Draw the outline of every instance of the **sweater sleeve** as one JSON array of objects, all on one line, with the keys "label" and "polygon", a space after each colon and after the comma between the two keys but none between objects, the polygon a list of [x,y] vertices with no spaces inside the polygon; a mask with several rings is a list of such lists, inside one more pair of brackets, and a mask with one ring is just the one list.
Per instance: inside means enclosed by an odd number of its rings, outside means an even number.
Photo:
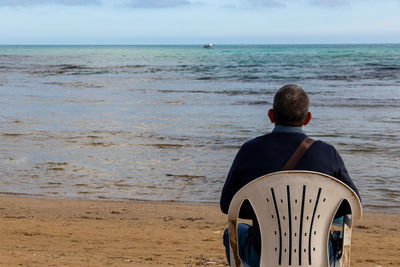
[{"label": "sweater sleeve", "polygon": [[337,178],[341,181],[345,183],[347,185],[352,189],[353,189],[360,199],[361,200],[358,190],[350,177],[343,161],[341,157],[337,151],[335,149],[335,154],[337,166],[337,168],[335,176]]},{"label": "sweater sleeve", "polygon": [[222,191],[220,201],[220,207],[222,212],[226,214],[228,213],[229,206],[233,198],[237,191],[239,191],[242,186],[241,179],[242,174],[241,167],[241,161],[242,147],[238,152],[235,158],[228,174],[224,185]]}]

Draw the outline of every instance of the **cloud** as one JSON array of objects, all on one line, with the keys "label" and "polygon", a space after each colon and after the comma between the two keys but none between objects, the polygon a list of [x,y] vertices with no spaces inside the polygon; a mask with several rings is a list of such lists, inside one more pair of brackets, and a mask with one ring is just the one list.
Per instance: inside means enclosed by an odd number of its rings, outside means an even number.
[{"label": "cloud", "polygon": [[274,0],[247,0],[251,5],[255,6],[272,7],[282,7],[286,5],[283,3],[282,2],[284,1]]},{"label": "cloud", "polygon": [[349,0],[313,0],[312,3],[318,5],[323,6],[327,6],[331,7],[336,6],[341,6],[349,4]]},{"label": "cloud", "polygon": [[130,0],[126,2],[126,6],[137,8],[169,8],[174,7],[183,6],[191,4],[189,1],[185,0]]},{"label": "cloud", "polygon": [[0,0],[0,6],[32,6],[48,4],[59,5],[82,6],[91,5],[97,5],[101,4],[101,0]]}]

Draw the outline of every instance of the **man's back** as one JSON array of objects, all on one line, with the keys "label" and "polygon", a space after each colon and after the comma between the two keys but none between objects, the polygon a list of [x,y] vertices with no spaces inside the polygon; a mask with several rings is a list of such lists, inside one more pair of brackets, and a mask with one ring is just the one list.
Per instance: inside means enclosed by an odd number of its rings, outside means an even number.
[{"label": "man's back", "polygon": [[[236,192],[246,184],[251,181],[263,175],[281,170],[284,165],[300,144],[307,136],[303,133],[297,130],[290,132],[291,127],[278,126],[272,133],[261,136],[247,142],[240,149],[234,161],[222,191],[220,205],[223,212],[227,214],[230,202]],[[350,186],[358,195],[357,189],[351,180],[344,165],[343,161],[334,147],[321,141],[316,141],[304,155],[295,169],[300,170],[304,170],[315,171],[327,174],[336,178]]]}]

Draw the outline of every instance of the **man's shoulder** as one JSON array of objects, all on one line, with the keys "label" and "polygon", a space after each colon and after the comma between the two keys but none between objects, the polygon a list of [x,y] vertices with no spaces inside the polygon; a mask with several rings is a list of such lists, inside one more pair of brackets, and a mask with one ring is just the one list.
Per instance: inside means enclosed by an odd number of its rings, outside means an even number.
[{"label": "man's shoulder", "polygon": [[269,142],[269,141],[271,134],[269,133],[267,134],[261,135],[247,141],[242,145],[242,149],[244,146],[244,148],[248,147],[257,146],[261,144],[264,144],[265,142]]},{"label": "man's shoulder", "polygon": [[321,140],[315,140],[314,146],[319,149],[325,150],[336,151],[336,148],[332,145]]}]

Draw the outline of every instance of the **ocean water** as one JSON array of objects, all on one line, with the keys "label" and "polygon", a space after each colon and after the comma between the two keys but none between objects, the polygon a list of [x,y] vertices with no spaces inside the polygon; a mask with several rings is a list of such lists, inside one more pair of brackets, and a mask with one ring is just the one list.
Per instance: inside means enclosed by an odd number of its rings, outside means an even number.
[{"label": "ocean water", "polygon": [[274,92],[287,83],[299,84],[309,93],[314,120],[304,129],[308,135],[334,145],[342,155],[350,174],[360,191],[365,209],[375,211],[400,212],[400,45],[265,45],[261,46],[217,46],[213,49],[204,49],[200,46],[0,46],[0,193],[5,194],[90,199],[131,200],[131,199],[212,203],[218,202],[222,186],[235,154],[243,142],[270,131],[273,127],[268,121],[266,112],[271,106]]}]

